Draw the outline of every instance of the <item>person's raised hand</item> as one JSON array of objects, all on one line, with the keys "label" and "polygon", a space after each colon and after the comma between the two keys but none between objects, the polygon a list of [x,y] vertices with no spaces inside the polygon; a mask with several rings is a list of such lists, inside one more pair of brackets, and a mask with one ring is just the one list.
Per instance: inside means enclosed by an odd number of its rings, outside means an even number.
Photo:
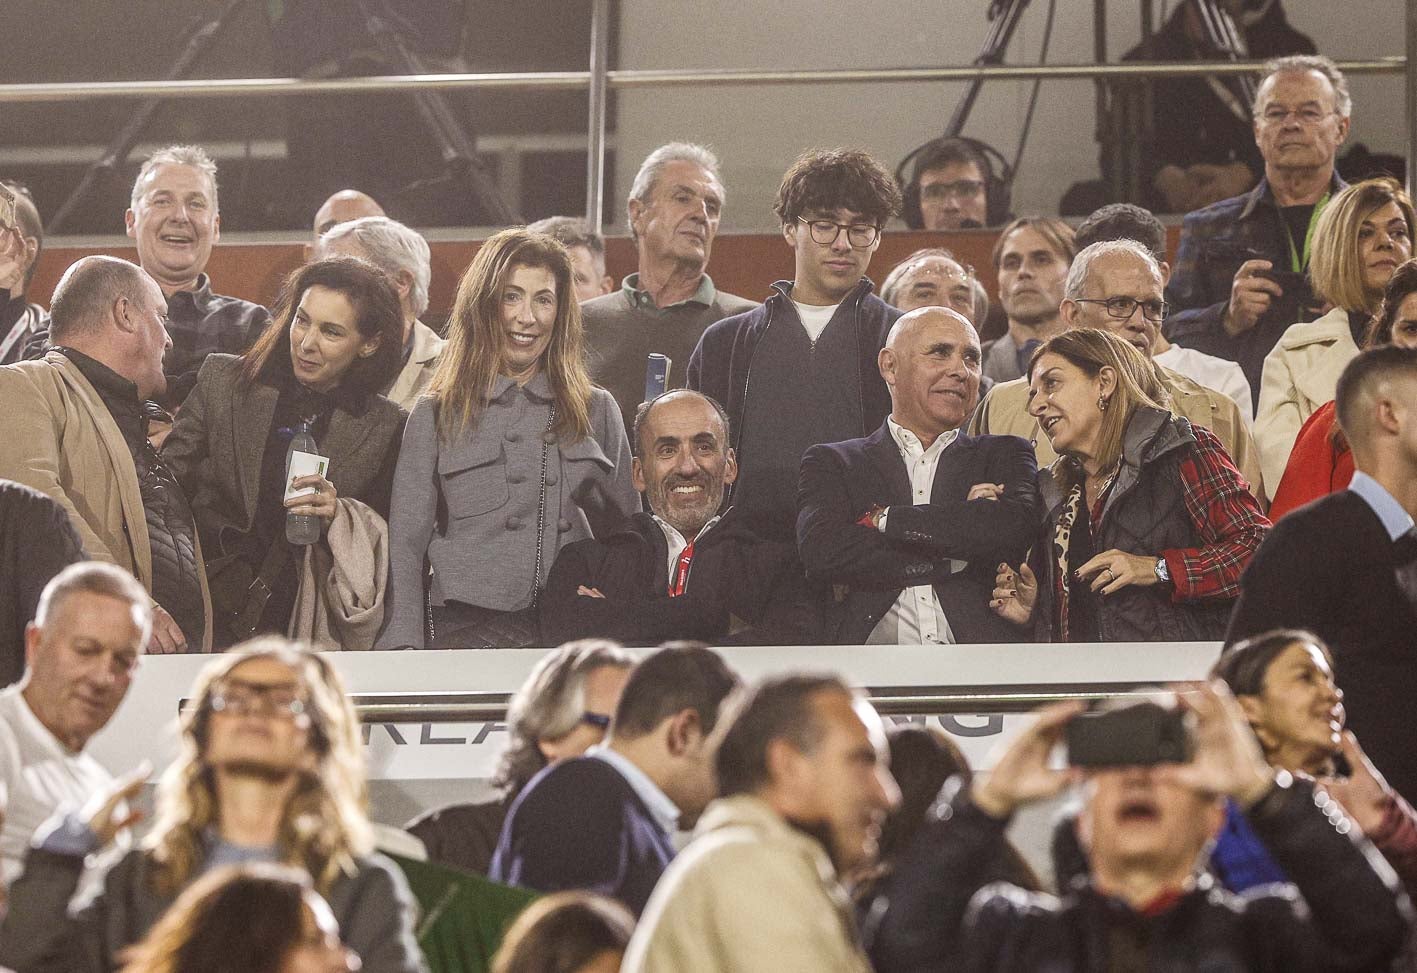
[{"label": "person's raised hand", "polygon": [[1268,793],[1274,783],[1274,770],[1266,763],[1258,741],[1239,705],[1223,682],[1212,682],[1176,687],[1180,703],[1195,716],[1192,730],[1194,753],[1191,761],[1181,764],[1165,764],[1158,767],[1157,774],[1175,783],[1201,793],[1235,798],[1246,810]]},{"label": "person's raised hand", "polygon": [[142,812],[133,808],[130,803],[136,798],[152,771],[152,765],[144,759],[133,771],[117,780],[108,788],[93,795],[79,812],[97,839],[99,848],[105,847],[112,842],[118,833],[141,820],[143,816]]},{"label": "person's raised hand", "polygon": [[1368,758],[1351,731],[1345,731],[1340,738],[1341,750],[1350,768],[1350,776],[1346,778],[1331,777],[1322,779],[1320,783],[1330,795],[1340,803],[1350,818],[1367,834],[1373,834],[1381,824],[1392,798],[1392,792],[1381,774]]},{"label": "person's raised hand", "polygon": [[1038,593],[1038,582],[1029,565],[1024,561],[1016,573],[1007,563],[1000,563],[996,570],[996,586],[991,595],[990,607],[998,615],[1006,620],[1019,625],[1027,624],[1031,619],[1036,605]]},{"label": "person's raised hand", "polygon": [[24,239],[17,228],[0,225],[0,291],[12,297],[17,295],[27,268],[25,264],[26,248]]},{"label": "person's raised hand", "polygon": [[156,654],[173,654],[186,652],[188,648],[187,640],[179,625],[166,610],[155,603],[152,607],[152,632],[147,651]]},{"label": "person's raised hand", "polygon": [[975,805],[995,819],[1007,818],[1020,806],[1054,796],[1078,776],[1074,769],[1055,769],[1049,766],[1050,754],[1062,737],[1068,722],[1086,708],[1081,701],[1073,700],[1054,704],[1037,711],[1037,719],[1008,745],[984,780],[974,787],[972,794]]},{"label": "person's raised hand", "polygon": [[1283,295],[1283,289],[1277,282],[1261,275],[1266,271],[1273,269],[1273,264],[1266,260],[1248,260],[1241,265],[1233,278],[1231,296],[1223,322],[1224,329],[1232,336],[1237,336],[1252,329],[1275,300]]}]

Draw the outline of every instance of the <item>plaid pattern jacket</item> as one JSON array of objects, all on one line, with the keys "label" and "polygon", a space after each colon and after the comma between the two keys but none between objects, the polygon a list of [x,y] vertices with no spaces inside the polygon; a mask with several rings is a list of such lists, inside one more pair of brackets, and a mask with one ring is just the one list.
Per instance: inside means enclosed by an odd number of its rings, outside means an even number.
[{"label": "plaid pattern jacket", "polygon": [[1204,543],[1198,548],[1162,551],[1172,578],[1175,602],[1211,598],[1234,598],[1239,595],[1241,574],[1271,526],[1217,437],[1205,427],[1192,426],[1196,447],[1180,460],[1183,502],[1189,519]]},{"label": "plaid pattern jacket", "polygon": [[[1250,193],[1224,200],[1186,215],[1166,298],[1173,309],[1165,324],[1165,334],[1172,342],[1239,363],[1257,400],[1264,358],[1289,325],[1318,317],[1308,287],[1286,287],[1284,296],[1275,301],[1253,329],[1238,336],[1229,336],[1223,325],[1235,272],[1249,259],[1269,260],[1277,271],[1290,271],[1290,252],[1282,215],[1266,179],[1262,178]],[[1330,192],[1337,192],[1347,185],[1335,172]]]},{"label": "plaid pattern jacket", "polygon": [[178,408],[196,384],[198,370],[208,355],[215,352],[241,355],[255,342],[272,318],[266,308],[242,299],[213,293],[209,277],[204,273],[199,276],[195,290],[174,292],[168,299],[168,331],[174,344],[164,359],[164,371],[168,380],[168,389],[161,403],[170,410]]}]

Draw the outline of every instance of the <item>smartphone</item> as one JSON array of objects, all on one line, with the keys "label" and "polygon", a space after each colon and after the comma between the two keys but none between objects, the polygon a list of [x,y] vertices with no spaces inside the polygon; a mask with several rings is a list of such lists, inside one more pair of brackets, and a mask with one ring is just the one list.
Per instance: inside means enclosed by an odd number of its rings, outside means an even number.
[{"label": "smartphone", "polygon": [[660,353],[650,353],[647,358],[644,393],[643,402],[649,402],[668,391],[670,370],[672,365],[671,359]]},{"label": "smartphone", "polygon": [[1074,767],[1149,766],[1164,763],[1186,763],[1193,757],[1194,744],[1184,711],[1145,701],[1114,709],[1079,714],[1068,723],[1065,733],[1069,763]]}]

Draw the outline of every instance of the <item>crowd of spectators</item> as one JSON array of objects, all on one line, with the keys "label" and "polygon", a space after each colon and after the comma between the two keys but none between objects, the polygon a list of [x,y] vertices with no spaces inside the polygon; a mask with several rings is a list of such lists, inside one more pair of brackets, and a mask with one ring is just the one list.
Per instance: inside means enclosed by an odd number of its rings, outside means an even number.
[{"label": "crowd of spectators", "polygon": [[[715,154],[687,141],[658,146],[641,165],[625,204],[638,267],[615,288],[596,229],[562,216],[491,235],[462,274],[444,333],[429,325],[430,245],[360,190],[339,191],[315,213],[306,259],[266,307],[216,293],[205,269],[221,231],[216,166],[199,146],[168,146],[142,163],[124,219],[139,261],[87,255],[64,270],[46,310],[27,296],[44,240],[34,200],[15,189],[15,225],[0,228],[0,399],[10,420],[0,468],[0,849],[6,895],[0,962],[15,970],[426,970],[428,933],[403,863],[376,849],[355,712],[325,649],[527,648],[554,645],[512,700],[494,799],[439,808],[408,824],[412,843],[433,863],[546,895],[509,927],[497,970],[1391,969],[1413,934],[1406,888],[1417,887],[1417,757],[1401,714],[1417,689],[1417,270],[1412,199],[1390,178],[1345,182],[1334,167],[1353,114],[1346,81],[1327,58],[1293,55],[1270,63],[1251,107],[1260,181],[1186,216],[1172,272],[1163,224],[1141,206],[1108,205],[1075,226],[1045,214],[1014,216],[991,160],[970,140],[941,140],[920,153],[904,186],[862,149],[811,149],[790,164],[773,205],[794,270],[758,303],[718,290],[707,271],[727,196]],[[1050,755],[1082,713],[1074,703],[1045,708],[978,779],[944,740],[887,726],[842,676],[808,671],[745,681],[710,645],[911,644],[1224,642],[1212,679],[1157,703],[1185,728],[1187,754],[1058,768]],[[122,702],[144,653],[213,652],[181,715],[181,756],[161,775],[152,826],[135,838],[148,767],[116,780],[85,749]],[[919,249],[885,272],[879,294],[867,271],[895,217],[934,232],[995,226],[1000,329],[983,341],[992,302],[972,268],[941,246]],[[1003,833],[1014,812],[1075,785],[1076,805],[1058,831],[1071,855],[1053,897]]]}]

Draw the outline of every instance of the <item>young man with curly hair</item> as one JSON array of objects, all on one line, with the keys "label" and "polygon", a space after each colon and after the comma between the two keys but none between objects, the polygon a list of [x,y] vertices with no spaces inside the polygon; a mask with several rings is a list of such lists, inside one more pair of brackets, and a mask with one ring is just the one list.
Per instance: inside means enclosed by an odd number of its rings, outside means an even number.
[{"label": "young man with curly hair", "polygon": [[882,226],[899,211],[902,195],[886,169],[861,150],[815,150],[802,155],[784,175],[775,204],[785,241],[795,254],[795,280],[775,282],[771,296],[762,305],[715,323],[703,335],[688,364],[687,385],[727,406],[740,471],[729,500],[758,522],[761,533],[789,539],[795,532],[797,480],[803,452],[812,445],[861,437],[878,428],[890,410],[889,394],[875,363],[885,337],[900,312],[877,297],[865,272],[880,242]]}]

